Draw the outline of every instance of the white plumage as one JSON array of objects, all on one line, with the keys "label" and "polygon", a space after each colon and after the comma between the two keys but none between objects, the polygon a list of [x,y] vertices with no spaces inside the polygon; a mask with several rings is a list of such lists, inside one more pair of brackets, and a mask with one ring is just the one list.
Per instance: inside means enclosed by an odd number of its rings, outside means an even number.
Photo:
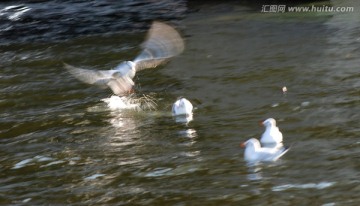
[{"label": "white plumage", "polygon": [[193,106],[190,101],[185,98],[181,97],[173,104],[172,109],[172,115],[175,116],[181,115],[185,115],[189,116],[192,115],[193,107]]},{"label": "white plumage", "polygon": [[276,125],[276,123],[275,119],[271,118],[269,118],[262,122],[263,123],[261,124],[265,126],[265,130],[261,137],[260,141],[263,146],[266,147],[281,147],[282,145],[283,140],[283,136],[279,129]]},{"label": "white plumage", "polygon": [[64,64],[65,68],[76,78],[86,83],[100,86],[105,88],[109,87],[113,92],[115,94],[120,96],[128,94],[134,85],[133,78],[138,71],[148,68],[153,68],[167,61],[171,58],[181,53],[184,49],[184,42],[180,35],[175,29],[168,25],[160,22],[154,22],[151,27],[148,33],[147,40],[141,45],[142,51],[133,61],[125,61],[119,64],[118,66],[111,70],[91,70],[79,68],[66,64]]},{"label": "white plumage", "polygon": [[275,161],[277,160],[286,153],[289,149],[284,147],[278,148],[267,148],[261,147],[260,143],[257,139],[253,138],[252,138],[241,144],[242,147],[245,147],[244,157],[245,161],[253,163],[256,162],[264,162]]}]

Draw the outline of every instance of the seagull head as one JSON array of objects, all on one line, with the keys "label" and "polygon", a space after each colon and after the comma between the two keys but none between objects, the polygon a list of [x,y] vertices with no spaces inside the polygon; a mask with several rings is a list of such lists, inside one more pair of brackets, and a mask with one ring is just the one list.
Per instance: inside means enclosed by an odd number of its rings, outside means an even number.
[{"label": "seagull head", "polygon": [[269,127],[276,126],[276,120],[272,118],[269,118],[262,122],[262,125],[266,126],[264,127]]},{"label": "seagull head", "polygon": [[135,71],[136,69],[135,68],[136,64],[132,61],[127,61],[123,62],[125,63],[129,66],[130,66],[131,69]]},{"label": "seagull head", "polygon": [[244,148],[248,148],[253,147],[254,149],[256,148],[260,148],[261,146],[260,147],[260,142],[256,139],[254,138],[252,138],[240,144],[241,147]]},{"label": "seagull head", "polygon": [[124,61],[122,62],[113,69],[116,70],[116,74],[118,75],[118,79],[120,77],[124,77],[126,76],[130,78],[131,79],[133,79],[135,75],[136,71],[136,64],[132,61]]}]

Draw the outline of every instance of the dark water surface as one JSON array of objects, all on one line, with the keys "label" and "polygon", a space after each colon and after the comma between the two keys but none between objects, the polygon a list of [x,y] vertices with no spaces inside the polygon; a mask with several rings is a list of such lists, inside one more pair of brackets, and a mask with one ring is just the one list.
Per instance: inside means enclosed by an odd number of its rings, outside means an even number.
[{"label": "dark water surface", "polygon": [[[93,3],[76,3],[72,1],[22,4],[0,3],[0,35],[2,39],[0,50],[0,205],[327,205],[359,205],[360,201],[360,142],[359,138],[360,102],[360,5],[355,1],[331,1],[334,6],[354,6],[354,12],[344,13],[262,13],[244,5],[225,3],[196,5],[188,10],[183,2],[175,3],[167,2],[144,4],[139,1],[124,1],[123,5],[112,6],[104,3],[103,8]],[[186,41],[186,51],[166,65],[139,73],[136,82],[141,86],[137,92],[153,96],[158,104],[157,111],[111,111],[101,99],[109,97],[112,92],[78,82],[63,69],[62,62],[89,68],[110,69],[123,60],[131,60],[137,53],[152,19],[168,20],[180,30]],[[257,123],[266,117],[275,117],[284,136],[284,143],[293,147],[279,162],[248,167],[242,158],[243,150],[237,145],[251,137],[260,137],[263,130]],[[176,124],[170,115],[171,105],[179,95],[187,97],[195,106],[194,120],[187,125]],[[285,96],[281,90],[284,85],[289,89]],[[118,10],[124,11],[121,17],[115,17]],[[84,7],[89,11],[76,16]],[[135,7],[143,7],[140,13]],[[46,24],[46,15],[51,16]],[[72,16],[67,21],[63,16]],[[168,12],[176,7],[176,12]]]}]

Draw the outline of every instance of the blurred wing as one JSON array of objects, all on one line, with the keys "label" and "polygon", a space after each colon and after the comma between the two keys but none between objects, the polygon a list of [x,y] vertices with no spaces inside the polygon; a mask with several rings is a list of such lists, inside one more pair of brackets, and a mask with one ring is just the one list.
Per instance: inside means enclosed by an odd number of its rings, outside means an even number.
[{"label": "blurred wing", "polygon": [[106,86],[107,82],[111,79],[114,73],[114,70],[101,71],[95,70],[91,70],[79,68],[66,64],[64,64],[64,67],[75,77],[81,81],[82,81],[89,84],[95,84],[101,86]]},{"label": "blurred wing", "polygon": [[134,84],[132,80],[130,78],[121,76],[120,72],[116,70],[91,70],[78,68],[64,63],[64,67],[75,77],[81,81],[85,82],[85,83],[97,85],[103,87],[103,88],[110,87],[114,93],[114,94],[118,95],[122,95],[127,93],[127,92],[131,90],[131,89]]},{"label": "blurred wing", "polygon": [[184,49],[184,44],[183,40],[178,32],[172,27],[166,24],[159,22],[154,22],[151,27],[148,33],[147,39],[142,45],[142,51],[134,61],[136,65],[136,72],[148,68],[153,68],[161,64],[166,62],[170,58],[175,56],[181,53]]}]

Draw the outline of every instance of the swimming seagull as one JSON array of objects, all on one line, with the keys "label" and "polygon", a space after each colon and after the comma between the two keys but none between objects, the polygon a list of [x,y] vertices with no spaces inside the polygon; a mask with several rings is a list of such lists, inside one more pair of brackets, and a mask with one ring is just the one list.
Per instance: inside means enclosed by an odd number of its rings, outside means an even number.
[{"label": "swimming seagull", "polygon": [[179,97],[175,103],[173,104],[172,109],[172,115],[175,116],[181,115],[192,116],[193,105],[192,105],[190,101],[183,97]]},{"label": "swimming seagull", "polygon": [[66,64],[64,66],[73,76],[82,81],[89,84],[99,85],[104,88],[110,87],[114,94],[121,96],[128,94],[134,85],[133,79],[136,73],[147,68],[153,68],[161,64],[166,62],[171,58],[181,53],[184,49],[184,43],[179,33],[173,28],[167,24],[156,21],[154,21],[148,33],[146,41],[141,46],[142,50],[138,56],[132,61],[125,61],[121,63],[113,69],[109,70],[91,70],[79,68]]},{"label": "swimming seagull", "polygon": [[275,161],[277,160],[287,152],[290,149],[285,147],[279,148],[267,148],[261,147],[260,143],[257,139],[253,138],[252,138],[241,144],[241,147],[245,147],[244,157],[245,161],[253,163],[258,162],[264,162]]},{"label": "swimming seagull", "polygon": [[180,123],[184,123],[186,124],[193,120],[193,106],[190,101],[185,98],[181,97],[179,97],[172,107],[172,114],[174,117],[176,122]]},{"label": "swimming seagull", "polygon": [[261,137],[260,141],[263,146],[266,147],[282,147],[283,137],[283,136],[279,129],[276,125],[276,123],[275,119],[271,118],[269,118],[262,122],[263,123],[261,124],[265,126],[265,130]]}]

